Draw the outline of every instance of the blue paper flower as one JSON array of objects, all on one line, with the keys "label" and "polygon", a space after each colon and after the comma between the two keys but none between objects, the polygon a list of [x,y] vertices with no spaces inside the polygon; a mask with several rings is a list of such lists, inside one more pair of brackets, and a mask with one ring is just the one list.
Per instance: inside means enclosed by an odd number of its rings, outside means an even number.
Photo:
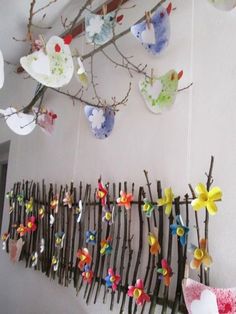
[{"label": "blue paper flower", "polygon": [[95,245],[96,243],[96,237],[97,231],[93,230],[95,231],[87,231],[86,234],[86,243],[90,243]]},{"label": "blue paper flower", "polygon": [[174,224],[170,225],[170,230],[171,228],[172,235],[177,235],[182,246],[186,245],[187,239],[187,235],[189,231],[189,228],[184,225],[183,222],[181,215],[177,215],[176,218],[176,224]]}]

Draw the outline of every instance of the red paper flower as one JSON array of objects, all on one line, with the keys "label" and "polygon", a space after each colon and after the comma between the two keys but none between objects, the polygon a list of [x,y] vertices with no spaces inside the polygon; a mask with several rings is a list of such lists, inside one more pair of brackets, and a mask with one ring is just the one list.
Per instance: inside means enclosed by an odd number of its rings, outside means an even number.
[{"label": "red paper flower", "polygon": [[27,233],[28,232],[32,232],[36,231],[37,227],[36,223],[36,219],[35,216],[31,216],[26,222]]},{"label": "red paper flower", "polygon": [[21,225],[17,228],[17,233],[22,237],[23,236],[27,233],[28,229],[27,231],[27,226],[26,228],[23,224],[19,224]]},{"label": "red paper flower", "polygon": [[129,297],[131,297],[135,298],[137,306],[138,305],[143,305],[145,301],[146,302],[150,302],[150,298],[149,295],[144,292],[144,288],[143,281],[140,279],[139,278],[136,282],[135,286],[129,286],[128,289],[128,293],[127,293]]},{"label": "red paper flower", "polygon": [[92,260],[91,255],[90,256],[88,249],[86,248],[82,248],[84,249],[79,249],[77,253],[77,257],[80,261],[79,260],[78,268],[82,271],[83,271],[86,264],[90,265]]},{"label": "red paper flower", "polygon": [[130,193],[126,193],[122,191],[120,191],[120,198],[117,199],[118,206],[125,206],[125,207],[127,210],[131,208],[131,203],[133,200],[133,195]]},{"label": "red paper flower", "polygon": [[159,279],[164,280],[164,282],[165,286],[169,286],[170,284],[171,278],[173,274],[172,269],[168,264],[166,259],[162,259],[161,263],[162,267],[157,270],[158,273],[160,273]]},{"label": "red paper flower", "polygon": [[99,178],[98,183],[97,198],[99,198],[101,201],[102,206],[105,206],[106,205],[106,201],[108,192],[104,185],[103,184]]}]

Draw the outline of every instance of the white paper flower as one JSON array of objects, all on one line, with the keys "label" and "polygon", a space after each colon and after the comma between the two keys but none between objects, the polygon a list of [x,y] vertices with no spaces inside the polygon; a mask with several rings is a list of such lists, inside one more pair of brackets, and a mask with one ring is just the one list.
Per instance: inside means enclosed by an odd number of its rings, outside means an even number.
[{"label": "white paper flower", "polygon": [[95,128],[100,129],[102,125],[105,121],[104,113],[102,109],[93,109],[92,113],[93,114],[89,116],[89,120],[92,124],[92,128],[94,129]]},{"label": "white paper flower", "polygon": [[96,34],[99,34],[101,31],[102,27],[104,23],[104,22],[101,17],[102,16],[97,15],[93,17],[92,16],[90,20],[89,19],[89,24],[86,29],[86,30],[88,33],[90,37],[92,37]]},{"label": "white paper flower", "polygon": [[38,261],[38,253],[36,252],[32,254],[32,258],[30,259],[32,259],[32,263],[31,267],[35,267],[37,265]]}]

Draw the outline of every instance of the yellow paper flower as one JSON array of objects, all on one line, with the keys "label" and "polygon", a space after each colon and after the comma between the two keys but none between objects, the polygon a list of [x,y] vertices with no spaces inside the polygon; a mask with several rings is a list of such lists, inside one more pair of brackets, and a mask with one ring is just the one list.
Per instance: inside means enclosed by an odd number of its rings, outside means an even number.
[{"label": "yellow paper flower", "polygon": [[174,199],[174,195],[171,188],[166,188],[164,192],[164,194],[165,194],[163,198],[160,199],[159,198],[157,202],[158,206],[164,206],[165,208],[165,214],[169,216],[171,212],[172,208],[172,204]]},{"label": "yellow paper flower", "polygon": [[200,242],[200,246],[199,248],[193,245],[191,245],[190,250],[193,254],[193,258],[190,264],[190,267],[193,269],[198,269],[203,263],[205,267],[210,267],[213,261],[212,262],[212,257],[208,254],[207,249],[207,242],[205,239],[201,239]]},{"label": "yellow paper flower", "polygon": [[200,183],[196,186],[195,190],[198,195],[196,199],[193,200],[191,204],[194,210],[198,211],[200,209],[205,208],[208,210],[209,214],[214,215],[216,214],[218,210],[216,205],[215,202],[216,201],[220,200],[222,197],[222,192],[220,188],[218,187],[214,187],[208,191],[207,190],[205,185],[201,183]]}]

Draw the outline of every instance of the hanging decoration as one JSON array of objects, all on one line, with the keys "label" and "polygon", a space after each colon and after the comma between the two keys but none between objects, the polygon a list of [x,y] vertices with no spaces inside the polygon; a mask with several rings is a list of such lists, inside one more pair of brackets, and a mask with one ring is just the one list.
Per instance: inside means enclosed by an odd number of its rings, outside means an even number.
[{"label": "hanging decoration", "polygon": [[74,66],[69,45],[65,44],[63,40],[59,36],[54,36],[49,39],[46,45],[45,50],[43,49],[36,51],[29,55],[20,59],[21,66],[23,67],[25,71],[37,81],[46,86],[54,88],[58,88],[68,84],[72,78],[74,70]]},{"label": "hanging decoration", "polygon": [[76,76],[81,85],[85,88],[87,88],[89,84],[89,80],[87,72],[86,72],[84,67],[83,62],[82,62],[80,57],[78,57],[77,60],[77,65]]},{"label": "hanging decoration", "polygon": [[226,289],[212,288],[188,278],[189,279],[183,280],[183,292],[186,305],[189,314],[209,313],[210,314],[224,314],[222,313],[232,314],[236,313],[236,288]]},{"label": "hanging decoration", "polygon": [[4,82],[4,60],[3,55],[1,49],[0,52],[0,90],[3,86]]},{"label": "hanging decoration", "polygon": [[85,26],[86,36],[87,42],[97,45],[102,45],[112,39],[113,35],[113,27],[116,22],[115,19],[116,13],[117,12],[113,11],[112,12],[102,15],[101,15],[90,13],[85,16]]},{"label": "hanging decoration", "polygon": [[35,120],[35,116],[30,114],[26,114],[16,110],[16,109],[12,107],[8,107],[8,108],[4,110],[0,109],[0,114],[2,114],[5,118],[6,123],[9,128],[15,133],[19,135],[27,135],[31,133],[34,129],[36,125]]},{"label": "hanging decoration", "polygon": [[208,0],[212,5],[218,9],[226,11],[229,11],[235,8],[236,6],[236,0]]},{"label": "hanging decoration", "polygon": [[113,129],[115,121],[115,116],[114,111],[113,111],[109,109],[95,108],[89,105],[86,105],[84,109],[85,113],[90,125],[92,133],[97,139],[104,139],[108,137],[111,133]]},{"label": "hanging decoration", "polygon": [[164,75],[160,77],[154,77],[143,79],[139,82],[139,86],[140,92],[147,106],[150,111],[156,114],[161,113],[165,110],[170,108],[173,104],[175,100],[178,88],[178,83],[183,74],[182,71],[178,73],[174,70],[170,70],[169,72]]},{"label": "hanging decoration", "polygon": [[171,2],[167,8],[167,9],[162,6],[159,6],[152,18],[150,12],[146,12],[146,20],[138,24],[133,25],[131,28],[131,32],[141,43],[147,51],[155,55],[159,54],[165,50],[169,43],[170,37],[170,21],[169,16],[171,12],[172,8]]}]

